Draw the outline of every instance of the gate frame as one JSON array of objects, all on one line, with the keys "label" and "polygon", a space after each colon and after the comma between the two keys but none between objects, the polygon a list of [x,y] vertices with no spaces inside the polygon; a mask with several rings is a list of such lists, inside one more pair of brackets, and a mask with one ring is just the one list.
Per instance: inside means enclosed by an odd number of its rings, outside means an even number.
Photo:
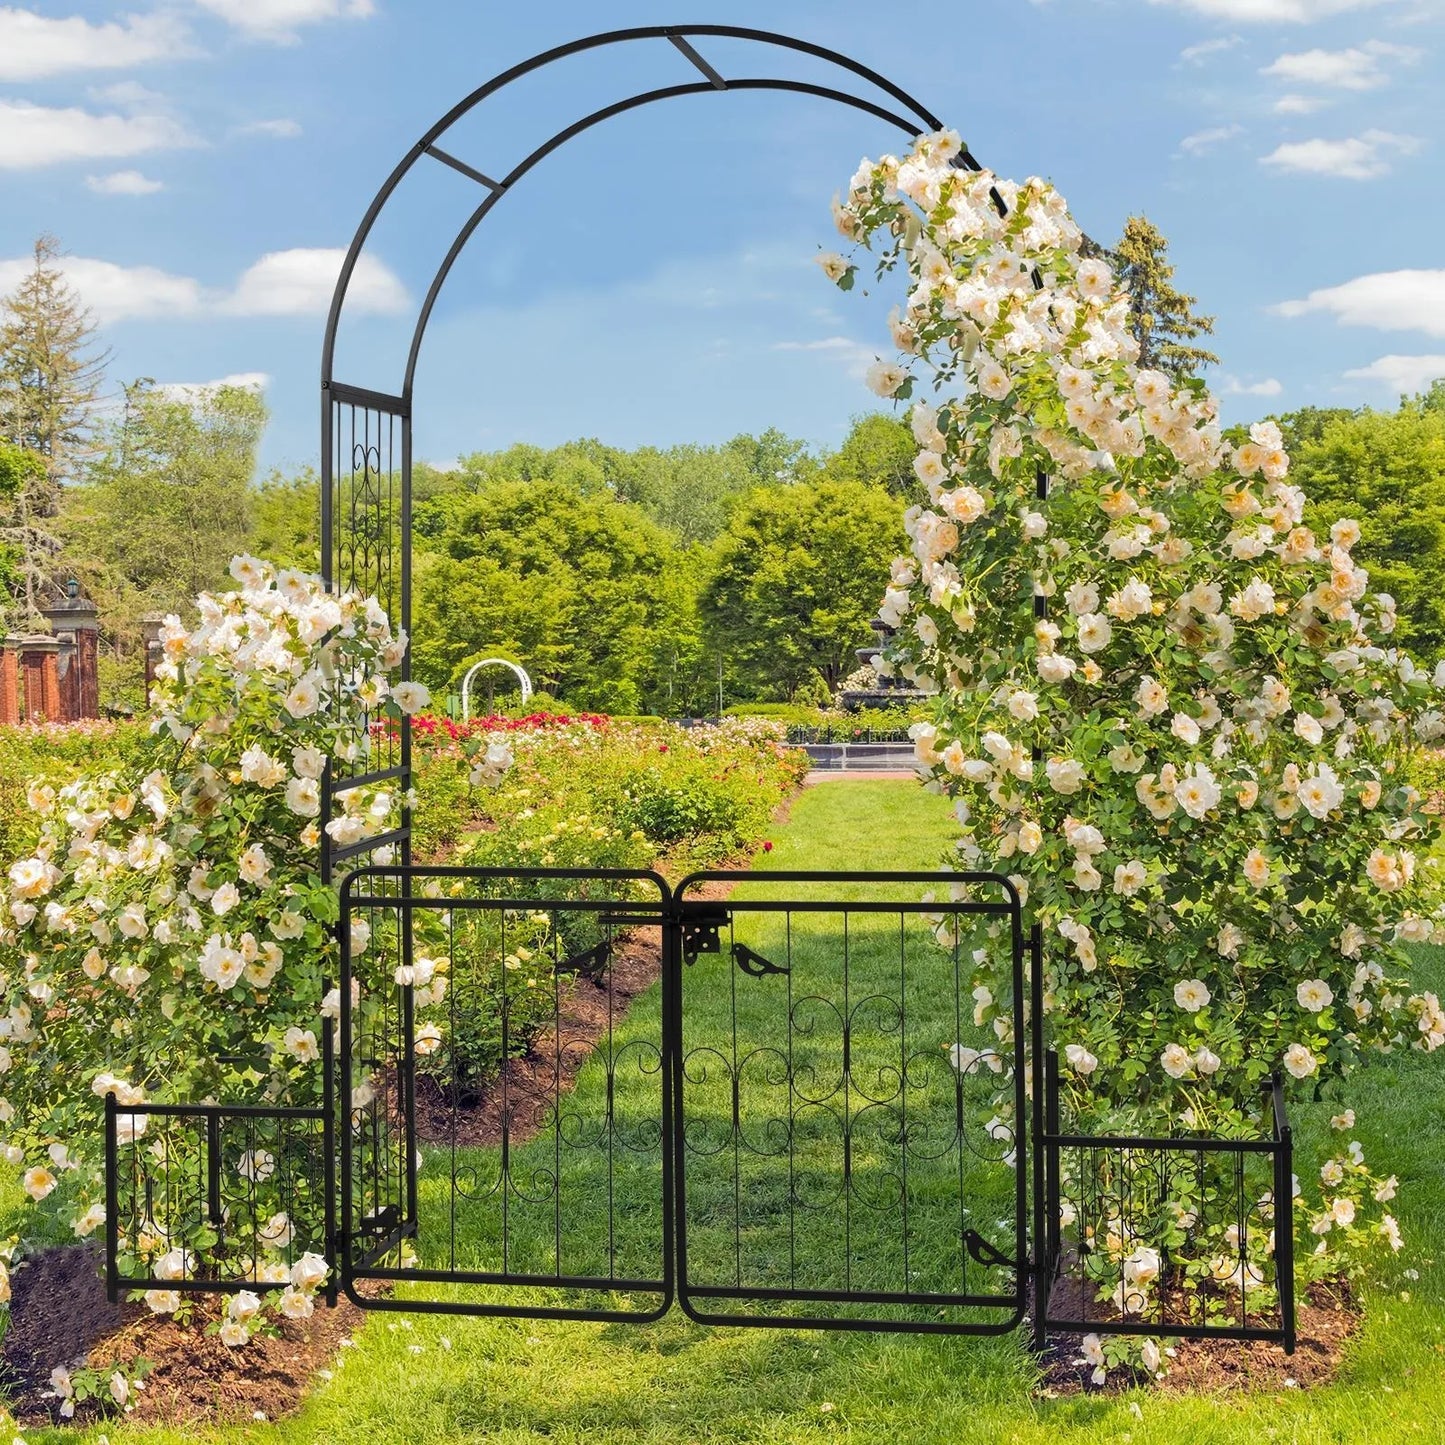
[{"label": "gate frame", "polygon": [[[339,884],[341,959],[336,1077],[338,1108],[347,1108],[354,1036],[351,995],[354,973],[348,921],[358,909],[396,909],[405,923],[420,908],[618,908],[617,903],[525,898],[525,883],[540,880],[644,881],[657,887],[660,899],[621,904],[617,925],[659,926],[662,945],[660,1038],[661,1093],[660,1146],[661,1279],[648,1281],[418,1268],[381,1269],[375,1262],[418,1233],[417,1190],[418,1159],[412,1087],[400,1088],[407,1171],[399,1186],[411,1215],[362,1256],[352,1257],[354,1133],[345,1122],[337,1129],[339,1186],[332,1262],[342,1294],[364,1310],[558,1319],[635,1324],[657,1321],[677,1306],[696,1323],[728,1326],[990,1336],[1011,1333],[1027,1318],[1031,1275],[1029,1161],[1034,1144],[1027,1122],[1028,1077],[1026,947],[1020,894],[1007,875],[981,871],[773,871],[701,870],[671,886],[653,870],[550,868],[520,869],[393,865],[360,866]],[[1014,1282],[1008,1296],[974,1296],[916,1292],[839,1291],[807,1288],[688,1287],[683,1007],[684,937],[689,926],[715,926],[719,910],[748,912],[891,913],[1008,918],[1011,961],[1014,1185],[1013,1231],[1015,1258],[984,1259],[974,1244],[998,1254],[997,1248],[966,1230],[959,1245],[976,1263],[1011,1268]],[[935,902],[831,899],[724,901],[687,899],[688,886],[708,882],[978,885],[1000,890],[998,900],[950,899]],[[633,1310],[367,1296],[355,1287],[360,1280],[622,1292],[659,1296],[656,1308]],[[980,1321],[712,1313],[700,1299],[812,1301],[945,1309],[1012,1310],[1007,1318]],[[434,898],[415,891],[414,882],[430,879],[485,879],[524,885],[499,898]],[[407,1020],[399,1068],[412,1071],[409,989],[399,1015]],[[360,891],[376,879],[396,883],[397,893]]]}]

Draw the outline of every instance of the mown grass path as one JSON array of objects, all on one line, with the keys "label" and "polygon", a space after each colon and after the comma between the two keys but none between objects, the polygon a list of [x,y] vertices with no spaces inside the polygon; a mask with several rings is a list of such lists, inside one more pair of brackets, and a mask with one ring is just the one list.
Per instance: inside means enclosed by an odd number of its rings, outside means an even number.
[{"label": "mown grass path", "polygon": [[[1177,1396],[1159,1392],[1046,1401],[1034,1394],[1035,1370],[1021,1338],[985,1340],[699,1328],[676,1315],[642,1327],[528,1321],[374,1317],[297,1416],[278,1424],[160,1431],[115,1423],[81,1438],[162,1445],[440,1442],[689,1445],[693,1442],[877,1442],[881,1445],[968,1445],[975,1441],[1046,1445],[1243,1445],[1445,1441],[1445,1061],[1410,1054],[1379,1064],[1355,1088],[1361,1124],[1357,1134],[1370,1156],[1401,1176],[1399,1211],[1408,1246],[1367,1293],[1367,1320],[1338,1382],[1328,1388],[1247,1396]],[[916,868],[936,865],[952,833],[947,808],[908,781],[850,781],[822,783],[801,794],[767,861],[774,868]],[[75,1434],[30,1431],[30,1442],[75,1440]],[[1437,951],[1423,962],[1440,985],[1445,977]]]}]

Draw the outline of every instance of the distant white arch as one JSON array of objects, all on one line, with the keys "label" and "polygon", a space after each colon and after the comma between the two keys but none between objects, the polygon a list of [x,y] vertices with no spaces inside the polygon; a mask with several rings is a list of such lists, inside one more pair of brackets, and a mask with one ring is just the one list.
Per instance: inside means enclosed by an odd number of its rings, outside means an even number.
[{"label": "distant white arch", "polygon": [[521,689],[521,702],[524,707],[534,691],[532,682],[527,672],[520,666],[509,660],[501,658],[488,658],[477,662],[465,674],[462,685],[461,698],[463,722],[469,721],[470,699],[470,686],[473,678],[478,671],[489,666],[502,666],[513,672],[519,680]]}]

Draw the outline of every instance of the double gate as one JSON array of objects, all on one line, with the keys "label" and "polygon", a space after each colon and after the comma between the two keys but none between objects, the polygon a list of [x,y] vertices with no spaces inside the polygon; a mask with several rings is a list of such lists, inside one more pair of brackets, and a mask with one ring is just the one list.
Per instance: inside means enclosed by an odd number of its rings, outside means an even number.
[{"label": "double gate", "polygon": [[[345,1114],[338,1132],[340,1200],[335,1255],[342,1289],[365,1308],[643,1321],[677,1306],[708,1323],[987,1333],[1010,1331],[1024,1317],[1027,1189],[1023,944],[1017,895],[1004,877],[988,874],[695,873],[673,888],[652,872],[362,867],[341,885],[343,954],[337,1060]],[[1006,985],[984,1007],[971,982],[983,950],[995,950]]]},{"label": "double gate", "polygon": [[[1268,1129],[1257,1137],[1154,1138],[1080,1133],[1062,1118],[1058,1062],[1041,1041],[1036,935],[1024,940],[1018,895],[994,873],[697,873],[672,886],[652,871],[367,867],[340,885],[341,982],[325,1005],[317,1105],[123,1104],[107,1097],[106,1234],[109,1289],[209,1292],[273,1287],[305,1253],[325,1256],[332,1302],[342,1292],[366,1309],[644,1322],[678,1307],[699,1323],[979,1334],[1007,1333],[1029,1316],[1036,1345],[1051,1331],[1272,1340],[1294,1349],[1293,1228],[1276,1229],[1275,1202],[1292,1197],[1292,1140],[1278,1079],[1267,1083]],[[1213,1289],[1110,1289],[1122,1256],[1151,1251],[1155,1270],[1208,1268]]]}]

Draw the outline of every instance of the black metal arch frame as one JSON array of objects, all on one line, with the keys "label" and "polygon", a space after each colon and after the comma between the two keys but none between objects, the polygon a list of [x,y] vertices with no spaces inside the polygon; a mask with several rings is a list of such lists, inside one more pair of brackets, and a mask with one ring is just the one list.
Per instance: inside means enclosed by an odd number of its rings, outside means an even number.
[{"label": "black metal arch frame", "polygon": [[[639,26],[596,34],[547,50],[500,73],[457,103],[429,128],[403,156],[372,199],[351,241],[333,294],[323,340],[321,440],[322,574],[328,585],[376,594],[405,630],[411,631],[411,493],[413,388],[420,349],[438,297],[456,261],[479,226],[509,191],[541,162],[568,141],[608,119],[660,100],[741,90],[786,92],[830,100],[889,123],[911,137],[940,127],[940,120],[912,96],[866,65],[829,48],[775,32],[729,25]],[[395,394],[349,384],[335,375],[337,335],[356,267],[377,221],[401,183],[424,159],[445,166],[475,182],[486,193],[458,230],[424,294],[407,350],[400,389]],[[699,73],[700,79],[644,91],[590,112],[549,137],[498,179],[438,144],[458,121],[518,79],[570,56],[625,42],[666,41]],[[878,99],[843,87],[781,77],[726,77],[693,44],[710,38],[740,40],[826,62],[838,68],[848,83],[864,82],[878,92]],[[410,729],[405,723],[377,758],[346,776],[339,768],[326,787],[325,813],[329,816],[331,793],[343,787],[390,780],[405,788],[410,776]],[[371,840],[349,851],[361,854],[387,842],[407,854],[407,829]],[[326,841],[324,865],[327,874],[349,854]],[[980,164],[965,150],[957,164],[978,171]]]},{"label": "black metal arch frame", "polygon": [[[438,297],[456,261],[482,222],[517,183],[566,142],[610,118],[665,99],[731,91],[781,91],[830,100],[889,123],[911,137],[941,128],[941,121],[908,93],[865,65],[826,47],[775,32],[727,25],[638,26],[592,35],[543,52],[497,75],[450,109],[407,151],[375,195],[351,241],[333,295],[323,341],[321,434],[322,574],[328,587],[374,595],[409,634],[411,630],[411,493],[413,388],[420,349]],[[399,186],[424,157],[466,177],[486,193],[458,230],[424,294],[406,355],[400,390],[395,394],[345,383],[334,372],[337,334],[357,265],[376,222]],[[644,91],[590,112],[550,136],[498,179],[437,144],[453,125],[514,81],[572,55],[631,41],[667,41],[702,78]],[[1035,1258],[1032,1262],[1035,1339],[1041,1343],[1048,1319],[1051,1276],[1059,1262],[1059,1230],[1050,1210],[1059,1195],[1058,1160],[1060,1149],[1119,1147],[1125,1155],[1193,1148],[1192,1142],[1139,1139],[1096,1140],[1060,1133],[1056,1092],[1046,1110],[1042,981],[1043,939],[1036,925],[1029,938],[1028,1027],[1034,1076],[1028,1134]],[[783,78],[725,77],[692,43],[711,38],[746,41],[828,62],[854,81],[865,82],[900,109],[839,87]],[[399,729],[378,729],[379,746],[360,757],[350,771],[332,762],[323,789],[322,824],[329,817],[335,792],[366,783],[388,782],[403,790],[411,783],[411,728],[404,719]],[[1279,1339],[1293,1349],[1293,1300],[1281,1276],[1282,1328],[1134,1320],[1120,1328],[1165,1335],[1218,1335]],[[337,864],[388,847],[404,874],[410,873],[410,829],[404,826],[348,847],[335,847],[323,832],[323,876],[333,878]],[[1275,1139],[1249,1148],[1274,1155],[1276,1177],[1289,1178],[1289,1132],[1277,1094]],[[964,148],[954,164],[978,172],[984,167]],[[413,902],[409,881],[402,881],[398,904]],[[1047,498],[1049,478],[1038,475],[1037,496]],[[355,725],[370,732],[375,719],[364,715]],[[1006,206],[996,188],[991,199],[1002,214]],[[1035,614],[1044,616],[1046,599],[1035,597]],[[402,942],[409,961],[410,932]]]}]

